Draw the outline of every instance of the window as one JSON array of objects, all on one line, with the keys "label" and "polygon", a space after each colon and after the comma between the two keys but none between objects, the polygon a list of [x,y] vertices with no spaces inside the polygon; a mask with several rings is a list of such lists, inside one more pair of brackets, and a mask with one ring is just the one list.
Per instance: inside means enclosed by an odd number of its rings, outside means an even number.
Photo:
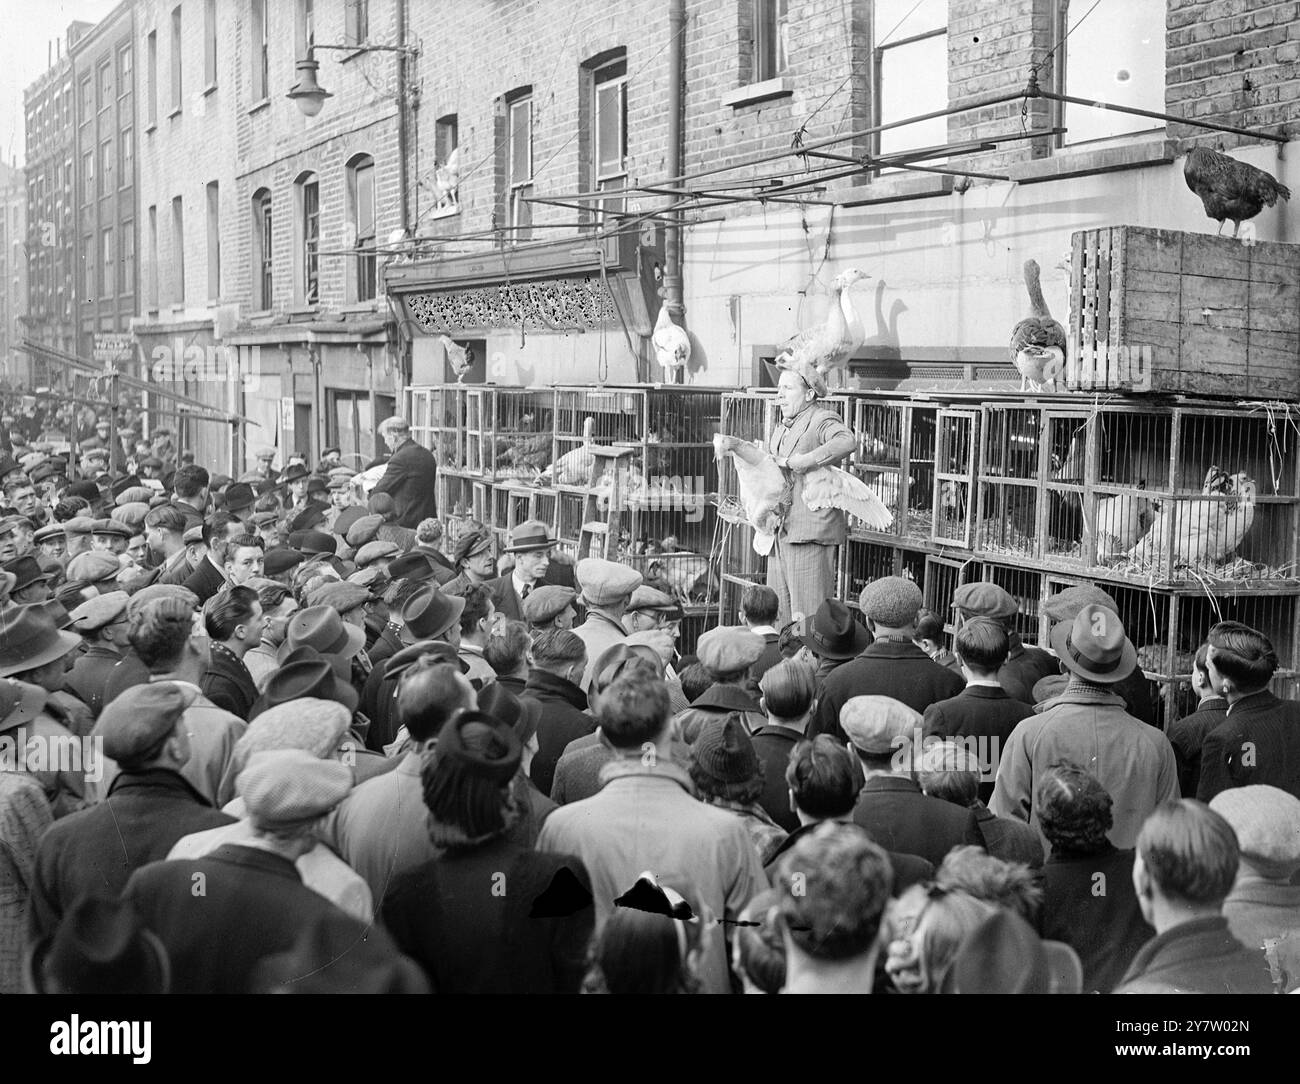
[{"label": "window", "polygon": [[368,0],[346,0],[345,7],[345,32],[344,41],[348,44],[361,44],[366,42],[368,38]]},{"label": "window", "polygon": [[459,209],[458,116],[450,113],[438,119],[435,124],[435,176],[436,210],[445,213],[453,213]]},{"label": "window", "polygon": [[266,0],[251,0],[251,14],[250,25],[251,29],[252,81],[252,100],[257,103],[268,98],[269,78],[269,48]]},{"label": "window", "polygon": [[217,84],[217,23],[216,0],[205,0],[204,15],[204,88],[211,88]]},{"label": "window", "polygon": [[788,36],[790,25],[788,0],[753,0],[753,82],[759,82],[776,77],[788,68]]},{"label": "window", "polygon": [[151,127],[157,124],[157,83],[158,79],[157,64],[157,37],[156,32],[150,32],[147,37],[148,122]]},{"label": "window", "polygon": [[95,197],[95,154],[93,150],[84,153],[82,159],[83,181],[83,197],[85,202],[90,203]]},{"label": "window", "polygon": [[319,302],[319,246],[320,212],[319,183],[315,174],[305,174],[297,181],[298,198],[300,251],[299,280],[301,304],[314,305]]},{"label": "window", "polygon": [[98,76],[99,94],[98,107],[100,111],[106,110],[114,102],[113,77],[112,65],[106,61],[98,67]]},{"label": "window", "polygon": [[121,239],[121,259],[120,263],[121,279],[118,289],[119,294],[134,294],[135,272],[135,248],[134,225],[133,221],[127,221],[122,224]]},{"label": "window", "polygon": [[253,240],[254,306],[261,311],[269,310],[272,306],[273,291],[272,268],[272,203],[270,191],[261,188],[253,196]]},{"label": "window", "polygon": [[176,303],[183,305],[186,298],[185,281],[184,221],[183,200],[181,196],[175,196],[172,201],[172,229],[174,282],[176,291],[174,297]]},{"label": "window", "polygon": [[[625,56],[597,68],[592,74],[593,84],[591,129],[593,133],[595,185],[599,191],[626,188],[627,118],[626,88],[627,84],[627,67]],[[597,207],[604,211],[623,211],[626,197],[620,194],[600,201]]]},{"label": "window", "polygon": [[531,87],[515,93],[506,99],[507,138],[503,141],[506,155],[505,174],[507,190],[507,225],[512,228],[509,233],[511,244],[530,239],[531,205],[525,201],[532,194]]},{"label": "window", "polygon": [[361,302],[373,300],[376,296],[377,282],[377,268],[375,252],[376,227],[374,159],[366,154],[355,159],[350,171],[350,196],[354,244],[357,250],[355,282],[355,300]]},{"label": "window", "polygon": [[214,181],[206,184],[207,236],[207,256],[208,298],[215,300],[221,296],[220,260],[219,199],[219,183]]},{"label": "window", "polygon": [[181,112],[183,88],[182,67],[182,9],[179,5],[171,12],[171,93],[172,113]]},{"label": "window", "polygon": [[113,233],[111,227],[102,230],[100,250],[101,254],[99,297],[111,297],[114,292],[115,261],[114,256]]},{"label": "window", "polygon": [[[1071,96],[1159,112],[1165,110],[1166,36],[1164,0],[1132,0],[1123,4],[1102,4],[1089,13],[1090,4],[1058,0],[1053,40],[1059,41],[1069,31],[1064,46],[1055,53],[1057,91]],[[1074,144],[1165,127],[1162,121],[1060,102],[1054,125],[1069,129],[1058,140],[1063,144]]]},{"label": "window", "polygon": [[94,83],[89,75],[81,80],[81,91],[82,107],[80,121],[84,124],[95,116]]},{"label": "window", "polygon": [[134,181],[134,161],[133,128],[125,128],[120,135],[121,151],[119,156],[121,165],[119,183],[121,187],[129,187]]},{"label": "window", "polygon": [[314,44],[315,36],[314,13],[314,0],[297,0],[295,27],[296,38],[295,43],[296,48],[295,57],[304,58],[308,55],[308,51]]},{"label": "window", "polygon": [[[874,125],[884,124],[948,108],[947,0],[876,0],[873,10]],[[873,154],[885,155],[947,144],[947,118],[941,117],[876,133]]]},{"label": "window", "polygon": [[119,97],[129,94],[133,88],[132,84],[133,76],[133,55],[131,46],[127,46],[118,51],[118,91]]},{"label": "window", "polygon": [[92,234],[83,236],[84,297],[86,301],[94,301],[96,294],[96,237]]},{"label": "window", "polygon": [[102,142],[100,146],[100,160],[101,164],[100,185],[100,194],[108,194],[113,192],[115,187],[114,174],[114,142],[111,138]]}]

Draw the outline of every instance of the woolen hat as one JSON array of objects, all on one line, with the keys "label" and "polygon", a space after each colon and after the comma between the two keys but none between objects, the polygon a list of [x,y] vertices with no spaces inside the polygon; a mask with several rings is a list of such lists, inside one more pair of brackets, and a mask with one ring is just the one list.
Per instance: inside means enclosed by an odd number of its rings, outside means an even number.
[{"label": "woolen hat", "polygon": [[76,898],[52,934],[35,942],[24,961],[24,980],[33,993],[64,993],[102,995],[166,994],[170,991],[171,977],[168,954],[160,939],[145,926],[130,900],[92,893]]},{"label": "woolen hat", "polygon": [[37,583],[47,582],[52,578],[42,570],[35,558],[29,555],[25,555],[7,562],[1,567],[15,577],[15,583],[10,587],[10,592],[18,591]]},{"label": "woolen hat", "polygon": [[1300,798],[1273,786],[1254,784],[1221,791],[1208,804],[1227,821],[1237,836],[1241,856],[1264,876],[1277,880],[1289,880],[1300,867]]},{"label": "woolen hat", "polygon": [[116,591],[100,595],[74,608],[70,615],[72,627],[83,633],[94,632],[116,621],[126,613],[130,596],[124,591]]},{"label": "woolen hat", "polygon": [[914,623],[923,604],[923,593],[914,581],[900,576],[885,576],[867,584],[861,592],[859,603],[863,615],[880,626],[893,629],[902,628]]},{"label": "woolen hat", "polygon": [[1052,627],[1049,640],[1060,662],[1068,670],[1089,681],[1100,684],[1114,684],[1127,678],[1137,666],[1137,651],[1127,637],[1121,620],[1113,610],[1096,604],[1088,604],[1082,609],[1072,622],[1060,621]]},{"label": "woolen hat", "polygon": [[837,599],[824,600],[814,615],[803,619],[797,626],[796,637],[818,657],[834,660],[854,659],[874,641],[871,633],[855,619],[853,613],[845,603]]},{"label": "woolen hat", "polygon": [[365,588],[347,581],[333,581],[316,586],[304,597],[304,602],[307,607],[330,606],[342,615],[366,602],[371,598],[371,593]]},{"label": "woolen hat", "polygon": [[641,612],[662,614],[679,620],[685,615],[681,603],[664,592],[643,583],[634,590],[626,609],[626,613]]},{"label": "woolen hat", "polygon": [[498,682],[492,682],[477,695],[479,710],[488,714],[513,730],[521,745],[526,745],[536,732],[543,713],[542,703],[531,697],[517,697]]},{"label": "woolen hat", "polygon": [[278,650],[277,659],[281,661],[299,646],[309,646],[321,654],[349,659],[355,656],[365,644],[365,630],[343,621],[336,610],[329,606],[312,606],[299,611],[290,618],[286,632],[286,638]]},{"label": "woolen hat", "polygon": [[290,748],[254,753],[236,782],[253,826],[262,829],[286,829],[315,821],[336,807],[352,789],[353,775],[348,767],[337,761],[320,759],[303,750]]},{"label": "woolen hat", "polygon": [[91,584],[95,584],[114,578],[121,570],[122,566],[114,554],[101,551],[89,551],[78,554],[67,565],[67,580]]},{"label": "woolen hat", "polygon": [[869,755],[881,756],[892,752],[910,743],[914,732],[921,729],[923,715],[895,698],[879,695],[861,695],[850,698],[840,709],[840,725],[854,747]]},{"label": "woolen hat", "polygon": [[282,547],[275,547],[266,551],[264,557],[264,571],[269,576],[280,575],[300,565],[305,559],[304,555],[298,551]]},{"label": "woolen hat", "polygon": [[400,548],[395,542],[375,540],[368,542],[359,548],[355,554],[353,559],[358,568],[363,568],[375,561],[395,556],[400,552]]},{"label": "woolen hat", "polygon": [[353,522],[346,530],[345,539],[348,545],[354,547],[360,547],[374,540],[379,529],[384,523],[383,516],[371,514],[362,516]]},{"label": "woolen hat", "polygon": [[540,626],[552,621],[567,608],[572,606],[577,596],[577,592],[570,588],[548,584],[534,587],[522,602],[522,610],[524,618],[529,625]]},{"label": "woolen hat", "polygon": [[172,732],[178,722],[197,697],[194,691],[178,683],[169,681],[145,683],[126,689],[104,707],[93,729],[94,736],[102,738],[104,755],[125,765],[131,765],[155,751]]},{"label": "woolen hat", "polygon": [[465,532],[457,541],[453,556],[454,563],[458,566],[466,560],[483,552],[490,548],[492,543],[492,532],[486,528],[479,528]]},{"label": "woolen hat", "polygon": [[508,535],[508,543],[503,552],[514,553],[553,549],[556,540],[552,537],[546,524],[539,520],[528,520],[517,525]]},{"label": "woolen hat", "polygon": [[1044,614],[1054,623],[1071,622],[1085,606],[1094,605],[1102,607],[1113,613],[1118,613],[1118,607],[1114,599],[1103,590],[1093,585],[1077,585],[1069,588],[1047,599],[1042,608]]},{"label": "woolen hat", "polygon": [[986,582],[974,582],[960,585],[953,594],[953,607],[967,617],[987,617],[999,621],[1003,621],[1016,615],[1020,609],[1016,599],[1008,592],[997,584]]},{"label": "woolen hat", "polygon": [[691,748],[695,764],[715,781],[725,784],[738,784],[748,782],[760,776],[761,769],[760,762],[742,717],[738,712],[731,712],[725,717],[708,720],[702,728]]},{"label": "woolen hat", "polygon": [[263,712],[278,705],[307,698],[336,702],[347,710],[349,719],[358,706],[359,697],[352,685],[338,677],[329,661],[309,646],[301,646],[290,652],[272,675],[258,700],[250,711],[250,722]]},{"label": "woolen hat", "polygon": [[446,594],[433,585],[426,585],[411,595],[403,606],[402,615],[405,631],[417,640],[436,639],[458,621],[466,605],[464,597]]},{"label": "woolen hat", "polygon": [[589,557],[578,562],[576,569],[576,578],[585,600],[593,606],[607,605],[629,597],[643,581],[642,574],[636,570],[616,562],[601,558]]},{"label": "woolen hat", "polygon": [[745,671],[755,663],[765,650],[766,644],[762,637],[745,627],[733,626],[720,626],[706,632],[698,638],[696,654],[700,663],[713,674],[729,674]]},{"label": "woolen hat", "polygon": [[962,941],[944,980],[941,992],[965,994],[1076,994],[1082,989],[1082,966],[1074,950],[1062,942],[1043,940],[1022,917],[1004,908],[997,908],[995,912],[979,922]]},{"label": "woolen hat", "polygon": [[80,637],[58,629],[51,614],[41,603],[9,607],[0,613],[0,678],[35,669],[64,657],[81,644]]}]

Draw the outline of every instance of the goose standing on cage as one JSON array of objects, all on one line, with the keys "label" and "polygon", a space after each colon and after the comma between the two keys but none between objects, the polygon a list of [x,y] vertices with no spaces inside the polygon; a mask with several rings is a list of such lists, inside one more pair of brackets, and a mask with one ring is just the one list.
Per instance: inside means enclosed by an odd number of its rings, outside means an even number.
[{"label": "goose standing on cage", "polygon": [[774,362],[779,368],[791,367],[795,363],[806,363],[818,372],[825,381],[829,381],[829,374],[833,371],[839,374],[839,383],[843,382],[849,360],[865,341],[865,329],[850,296],[851,286],[871,276],[857,268],[849,268],[837,275],[833,282],[833,298],[825,320],[821,324],[799,333],[786,342]]},{"label": "goose standing on cage", "polygon": [[1024,277],[1031,307],[1031,315],[1017,323],[1012,333],[1010,345],[1011,358],[1022,377],[1020,391],[1042,392],[1044,385],[1050,385],[1052,391],[1056,391],[1057,381],[1063,372],[1067,340],[1065,330],[1061,324],[1052,318],[1041,289],[1039,264],[1032,259],[1024,263]]}]

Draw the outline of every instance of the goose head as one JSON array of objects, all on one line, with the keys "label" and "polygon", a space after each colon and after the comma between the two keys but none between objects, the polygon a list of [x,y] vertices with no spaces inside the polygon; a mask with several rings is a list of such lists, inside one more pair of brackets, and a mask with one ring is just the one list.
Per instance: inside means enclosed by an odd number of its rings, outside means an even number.
[{"label": "goose head", "polygon": [[851,267],[837,275],[833,284],[836,289],[841,290],[847,289],[857,282],[870,278],[871,276],[859,269]]}]

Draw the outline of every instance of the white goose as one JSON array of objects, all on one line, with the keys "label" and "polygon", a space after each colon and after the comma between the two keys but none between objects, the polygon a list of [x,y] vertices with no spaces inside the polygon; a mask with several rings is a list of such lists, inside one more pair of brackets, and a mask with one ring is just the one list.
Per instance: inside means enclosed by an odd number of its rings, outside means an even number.
[{"label": "white goose", "polygon": [[850,296],[850,289],[857,282],[871,277],[857,268],[849,268],[839,274],[833,282],[834,298],[826,319],[823,323],[800,333],[789,340],[775,360],[780,368],[796,362],[807,362],[825,376],[833,370],[843,374],[851,357],[862,345],[865,338],[865,329]]}]

